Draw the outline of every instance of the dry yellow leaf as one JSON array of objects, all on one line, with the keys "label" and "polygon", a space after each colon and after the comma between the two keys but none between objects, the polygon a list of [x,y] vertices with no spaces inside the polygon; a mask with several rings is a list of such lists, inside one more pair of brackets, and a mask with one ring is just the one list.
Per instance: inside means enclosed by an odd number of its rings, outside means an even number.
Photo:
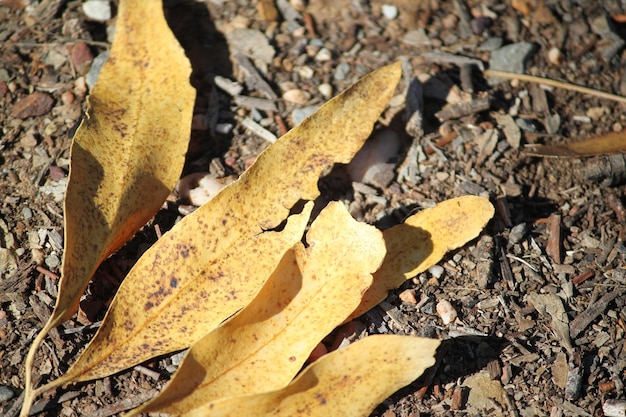
[{"label": "dry yellow leaf", "polygon": [[495,210],[488,199],[472,196],[465,196],[444,201],[431,208],[425,209],[406,219],[404,223],[391,228],[383,232],[387,250],[387,254],[380,269],[375,273],[373,283],[364,296],[361,304],[352,317],[360,315],[372,308],[385,299],[388,290],[397,288],[406,280],[426,270],[441,260],[444,255],[450,250],[458,248],[479,235],[483,228],[493,216]]},{"label": "dry yellow leaf", "polygon": [[372,274],[380,265],[385,253],[385,245],[380,230],[354,220],[341,203],[332,202],[324,209],[313,223],[307,235],[308,248],[299,242],[287,252],[260,292],[249,305],[211,333],[193,345],[170,382],[157,397],[130,413],[129,417],[138,413],[157,412],[178,415],[216,399],[264,392],[282,388],[290,382],[303,365],[313,348],[357,307],[365,290],[371,285]]},{"label": "dry yellow leaf", "polygon": [[76,133],[72,146],[70,174],[64,202],[65,244],[59,293],[52,316],[31,347],[26,366],[26,398],[30,395],[30,372],[34,354],[49,330],[70,318],[77,310],[80,298],[99,264],[137,232],[158,210],[174,186],[181,173],[188,144],[195,92],[189,83],[191,66],[182,49],[165,21],[161,0],[145,0],[128,5],[127,1],[120,1],[115,38],[110,55],[89,98],[89,111]]},{"label": "dry yellow leaf", "polygon": [[368,416],[377,405],[398,389],[414,381],[429,367],[435,363],[434,354],[440,343],[438,340],[396,335],[373,335],[365,338],[349,346],[326,355],[309,366],[291,383],[283,389],[260,394],[222,399],[207,404],[183,415],[187,417],[229,417],[233,416],[262,417],[268,416],[353,417]]},{"label": "dry yellow leaf", "polygon": [[181,221],[160,239],[142,256],[121,285],[100,329],[90,344],[67,374],[43,388],[48,388],[72,381],[95,379],[117,372],[156,356],[188,347],[212,330],[221,322],[251,301],[287,249],[302,236],[303,216],[291,221],[282,232],[267,232],[284,221],[290,209],[301,200],[312,200],[318,195],[317,182],[321,172],[336,162],[348,162],[365,141],[378,117],[390,99],[400,76],[401,69],[399,62],[375,71],[329,102],[263,152],[252,167],[236,181],[225,188],[209,202]]}]

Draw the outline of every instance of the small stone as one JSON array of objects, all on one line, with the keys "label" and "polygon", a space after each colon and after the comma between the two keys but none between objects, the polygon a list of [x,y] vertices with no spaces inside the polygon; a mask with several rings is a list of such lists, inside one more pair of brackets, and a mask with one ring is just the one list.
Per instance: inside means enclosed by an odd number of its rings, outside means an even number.
[{"label": "small stone", "polygon": [[441,278],[444,272],[444,268],[442,266],[438,265],[432,265],[428,270],[433,277],[437,279]]},{"label": "small stone", "polygon": [[331,98],[333,90],[331,85],[327,83],[323,83],[318,86],[318,90],[322,96],[326,99],[327,99]]},{"label": "small stone", "polygon": [[417,302],[415,295],[416,295],[416,291],[412,289],[407,289],[399,294],[399,297],[403,302],[415,305]]},{"label": "small stone", "polygon": [[321,48],[317,53],[315,56],[315,61],[322,62],[328,61],[332,58],[332,54],[330,50],[326,48]]},{"label": "small stone", "polygon": [[307,103],[310,99],[310,94],[300,89],[291,89],[284,92],[282,97],[286,101],[291,103],[298,104],[302,105]]},{"label": "small stone", "polygon": [[85,77],[85,81],[89,89],[89,90],[93,89],[98,77],[101,70],[104,64],[109,56],[109,51],[104,51],[97,56],[93,61],[88,73]]},{"label": "small stone", "polygon": [[94,58],[89,48],[85,42],[78,42],[70,47],[70,57],[72,64],[79,74],[83,75],[87,73],[92,62],[93,62]]},{"label": "small stone", "polygon": [[397,18],[398,14],[398,10],[396,6],[395,5],[387,4],[383,4],[381,10],[384,17],[390,20]]},{"label": "small stone", "polygon": [[336,81],[341,81],[345,79],[350,71],[350,65],[347,63],[340,63],[336,68],[333,76]]},{"label": "small stone", "polygon": [[310,79],[312,78],[314,74],[314,70],[309,66],[304,65],[306,66],[299,67],[298,70],[298,74],[301,78],[306,79]]},{"label": "small stone", "polygon": [[52,109],[54,102],[53,98],[49,95],[42,92],[36,91],[19,100],[15,105],[11,113],[11,117],[19,119],[24,119],[31,117],[41,116],[48,113]]},{"label": "small stone", "polygon": [[565,59],[563,53],[558,48],[554,47],[552,47],[548,52],[548,61],[555,65],[562,65]]},{"label": "small stone", "polygon": [[53,270],[57,268],[60,264],[61,263],[59,258],[54,252],[47,257],[45,259],[45,263],[47,267],[51,270]]},{"label": "small stone", "polygon": [[[505,46],[492,52],[489,62],[490,69],[508,72],[519,73],[524,73],[524,64],[536,47],[532,43],[526,42],[519,42],[511,44]],[[506,80],[494,77],[490,77],[488,81],[492,85],[498,84]]]},{"label": "small stone", "polygon": [[603,106],[598,106],[600,107],[592,107],[590,108],[586,111],[586,115],[593,120],[597,120],[601,118],[604,115],[609,113],[609,109],[608,108]]},{"label": "small stone", "polygon": [[425,46],[431,45],[432,41],[423,28],[413,30],[406,33],[402,39],[404,43],[410,46],[422,46],[427,45]]},{"label": "small stone", "polygon": [[14,392],[9,387],[2,385],[0,385],[0,403],[2,403],[9,400],[14,397]]},{"label": "small stone", "polygon": [[65,91],[61,96],[61,100],[64,105],[72,104],[75,100],[75,97],[73,93],[69,91]]},{"label": "small stone", "polygon": [[525,236],[528,230],[528,225],[525,223],[520,223],[512,228],[509,234],[509,242],[512,244],[516,244],[522,241],[522,240]]},{"label": "small stone", "polygon": [[110,2],[107,0],[88,0],[82,4],[83,12],[88,19],[101,22],[104,22],[111,19],[112,14]]},{"label": "small stone", "polygon": [[454,321],[457,317],[457,313],[455,309],[449,301],[445,300],[442,300],[437,303],[436,308],[437,313],[441,318],[444,325],[447,325]]},{"label": "small stone", "polygon": [[180,198],[189,202],[195,206],[200,206],[211,200],[218,192],[231,182],[230,178],[220,179],[211,174],[199,172],[197,173],[190,174],[180,179],[176,187],[177,192],[179,193]]},{"label": "small stone", "polygon": [[28,207],[24,207],[22,210],[22,214],[26,220],[32,218],[33,214],[31,209]]},{"label": "small stone", "polygon": [[305,119],[314,113],[318,110],[320,106],[309,106],[307,107],[295,109],[292,113],[292,118],[294,125],[298,125],[299,124]]},{"label": "small stone", "polygon": [[307,5],[307,1],[305,0],[290,0],[289,2],[293,8],[297,11],[302,12],[306,10]]}]

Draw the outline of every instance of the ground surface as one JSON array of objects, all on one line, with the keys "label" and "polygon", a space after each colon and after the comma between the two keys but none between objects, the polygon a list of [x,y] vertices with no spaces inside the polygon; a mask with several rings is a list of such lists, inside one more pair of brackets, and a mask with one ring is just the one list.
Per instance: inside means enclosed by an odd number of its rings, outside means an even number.
[{"label": "ground surface", "polygon": [[[541,159],[524,153],[526,144],[561,143],[624,129],[626,118],[619,103],[523,82],[488,83],[477,67],[466,71],[442,53],[475,58],[487,65],[498,46],[523,42],[534,45],[525,62],[517,51],[503,60],[508,64],[523,63],[525,73],[566,81],[626,96],[625,56],[622,49],[626,9],[621,1],[562,1],[421,1],[312,0],[309,5],[292,2],[299,10],[276,12],[273,1],[216,2],[165,1],[170,23],[193,60],[193,84],[199,90],[186,173],[210,171],[220,176],[240,174],[269,143],[242,126],[242,121],[250,117],[278,137],[294,124],[294,110],[318,105],[375,68],[402,58],[406,74],[381,126],[398,146],[391,162],[365,184],[350,182],[340,170],[320,186],[329,197],[344,200],[355,217],[384,228],[400,222],[407,214],[451,197],[472,194],[488,196],[497,208],[496,216],[479,238],[445,257],[440,266],[411,280],[353,326],[351,332],[418,334],[445,340],[435,367],[421,380],[395,394],[376,409],[374,416],[445,415],[600,415],[608,400],[626,400],[626,307],[625,186],[588,177],[597,170],[619,177],[620,171],[601,158]],[[78,1],[0,0],[0,393],[0,414],[14,416],[24,382],[23,363],[28,347],[53,308],[62,249],[62,197],[68,165],[71,132],[85,107],[85,78],[93,58],[110,47],[107,36],[115,19],[101,23],[87,20]],[[139,254],[156,238],[154,225],[165,231],[191,207],[172,196],[172,202],[126,247],[103,264],[83,303],[81,315],[52,334],[41,350],[37,372],[45,381],[61,374],[93,334],[118,284]],[[35,405],[42,415],[115,415],[146,400],[170,377],[177,359],[163,358],[103,380],[59,390]],[[411,122],[407,133],[407,81],[415,77],[424,81],[423,132]],[[446,106],[446,95],[451,103],[488,97],[488,105],[442,121],[434,115]],[[242,59],[228,59],[236,51],[249,55],[269,87],[246,85]],[[233,97],[214,86],[215,74],[241,83],[244,89]],[[458,313],[458,321],[444,325],[434,306],[447,299]],[[252,103],[244,95],[267,99],[275,94],[279,99]],[[242,28],[254,29],[238,43],[234,40]],[[567,317],[559,322],[558,310],[562,305]]]}]

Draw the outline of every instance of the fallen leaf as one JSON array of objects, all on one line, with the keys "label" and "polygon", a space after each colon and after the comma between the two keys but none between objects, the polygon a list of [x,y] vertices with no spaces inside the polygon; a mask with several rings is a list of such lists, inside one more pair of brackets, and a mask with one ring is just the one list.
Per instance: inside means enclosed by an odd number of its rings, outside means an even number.
[{"label": "fallen leaf", "polygon": [[130,8],[127,1],[121,1],[116,26],[116,34],[109,59],[103,68],[89,100],[89,111],[76,133],[72,146],[70,175],[64,203],[65,245],[59,293],[54,310],[47,324],[32,345],[27,361],[26,399],[30,394],[30,373],[34,353],[49,330],[70,318],[77,310],[80,298],[99,264],[137,232],[158,210],[173,188],[182,170],[189,137],[195,92],[189,83],[191,68],[183,50],[166,23],[160,0],[136,2]]},{"label": "fallen leaf", "polygon": [[318,111],[265,150],[257,159],[254,165],[236,181],[220,191],[213,199],[179,222],[150,248],[137,262],[120,287],[99,330],[88,347],[65,375],[42,388],[47,389],[72,381],[82,381],[106,376],[135,365],[153,357],[188,347],[212,330],[221,322],[251,301],[287,249],[301,238],[308,214],[292,217],[283,231],[271,231],[287,218],[290,209],[302,200],[313,200],[318,196],[317,181],[321,172],[336,162],[347,163],[364,143],[377,119],[392,96],[401,73],[400,62],[375,71],[323,106]]},{"label": "fallen leaf", "polygon": [[307,234],[308,248],[299,242],[287,252],[260,292],[248,306],[192,346],[171,381],[157,397],[130,413],[129,417],[139,413],[156,412],[179,415],[210,401],[222,398],[265,392],[285,387],[301,368],[316,345],[358,307],[362,295],[371,284],[372,274],[380,265],[386,251],[381,232],[372,226],[355,221],[341,203],[331,202],[317,217]]},{"label": "fallen leaf", "polygon": [[400,388],[414,381],[429,367],[435,363],[434,354],[440,343],[438,340],[396,335],[373,335],[324,356],[305,369],[292,383],[280,390],[248,396],[233,397],[215,401],[193,410],[183,416],[190,417],[210,416],[214,417],[227,416],[271,416],[350,417],[368,416],[378,404]]},{"label": "fallen leaf", "polygon": [[611,132],[605,135],[562,144],[544,145],[527,145],[523,152],[531,156],[554,157],[572,157],[576,158],[588,156],[594,156],[621,153],[626,153],[626,130],[619,132]]},{"label": "fallen leaf", "polygon": [[357,317],[372,308],[386,298],[388,290],[397,288],[405,281],[426,270],[441,260],[448,251],[458,248],[477,236],[494,214],[494,208],[487,199],[473,196],[465,196],[444,201],[431,208],[425,209],[406,219],[404,223],[383,231],[387,254],[380,269],[374,275],[373,284],[364,296],[360,306],[351,317]]}]

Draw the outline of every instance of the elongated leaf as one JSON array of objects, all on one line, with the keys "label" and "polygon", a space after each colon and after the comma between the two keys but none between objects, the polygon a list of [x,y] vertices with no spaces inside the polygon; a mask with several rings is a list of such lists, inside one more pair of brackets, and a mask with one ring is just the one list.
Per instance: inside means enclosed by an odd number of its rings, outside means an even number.
[{"label": "elongated leaf", "polygon": [[602,136],[583,139],[584,140],[575,141],[559,144],[550,144],[546,145],[540,144],[528,145],[523,151],[529,155],[547,157],[571,157],[578,158],[588,156],[605,155],[619,153],[626,153],[626,132],[622,131],[620,132],[610,132]]},{"label": "elongated leaf", "polygon": [[444,255],[450,250],[458,248],[477,236],[494,214],[494,208],[487,199],[473,196],[465,196],[444,201],[431,208],[425,209],[406,219],[404,223],[391,228],[383,232],[387,250],[387,254],[380,269],[375,273],[373,283],[364,296],[361,304],[351,317],[357,317],[372,308],[386,298],[388,290],[397,288],[406,280],[426,270],[441,260]]},{"label": "elongated leaf", "polygon": [[[182,220],[152,246],[140,259],[124,281],[111,305],[103,324],[90,344],[67,374],[45,388],[75,380],[86,380],[106,376],[156,356],[188,347],[212,330],[221,322],[251,301],[287,249],[301,236],[294,232],[300,226],[293,225],[289,238],[280,237],[287,232],[264,232],[282,223],[291,208],[301,199],[310,200],[319,194],[316,184],[320,173],[335,162],[347,162],[363,144],[378,117],[390,99],[400,76],[400,63],[375,71],[329,102],[262,153],[253,166],[236,181],[225,188],[209,202]],[[282,239],[280,244],[271,242]]]},{"label": "elongated leaf", "polygon": [[299,242],[287,252],[260,292],[248,306],[214,331],[193,345],[171,381],[158,396],[129,415],[156,411],[178,415],[197,407],[211,400],[232,396],[259,393],[281,388],[288,384],[300,369],[315,346],[357,307],[364,292],[371,284],[372,274],[380,265],[385,253],[385,247],[381,232],[371,226],[356,222],[341,203],[330,203],[315,220],[307,236],[310,247],[306,248]]},{"label": "elongated leaf", "polygon": [[438,340],[396,335],[373,335],[365,338],[349,346],[326,355],[305,369],[291,384],[280,390],[254,395],[229,398],[212,402],[183,415],[187,417],[199,417],[203,416],[220,417],[234,416],[261,417],[269,416],[350,417],[368,416],[378,404],[397,390],[415,380],[429,367],[435,363],[434,354],[440,343]]},{"label": "elongated leaf", "polygon": [[[65,197],[64,219],[65,223],[65,245],[59,292],[55,307],[49,321],[31,347],[26,374],[29,378],[34,353],[49,330],[70,318],[77,310],[80,298],[99,264],[133,235],[156,213],[172,189],[182,170],[189,137],[195,92],[189,83],[191,67],[182,49],[165,21],[161,0],[143,0],[129,5],[127,0],[121,0],[119,9],[115,36],[110,55],[89,98],[89,111],[77,131],[72,145],[69,181]],[[26,385],[28,398],[30,386],[29,379]]]}]

